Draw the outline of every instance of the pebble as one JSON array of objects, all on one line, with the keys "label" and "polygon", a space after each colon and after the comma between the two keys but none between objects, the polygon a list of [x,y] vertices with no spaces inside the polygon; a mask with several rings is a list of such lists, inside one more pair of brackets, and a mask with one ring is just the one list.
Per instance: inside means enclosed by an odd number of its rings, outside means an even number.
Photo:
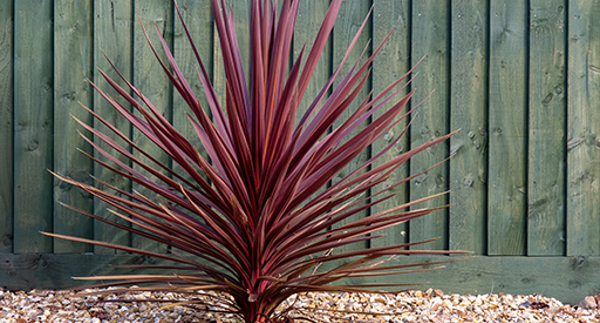
[{"label": "pebble", "polygon": [[[588,296],[577,306],[565,305],[555,299],[533,294],[528,296],[504,294],[469,295],[445,294],[440,290],[411,290],[395,294],[341,293],[324,293],[310,292],[292,296],[281,305],[280,310],[291,307],[287,315],[297,318],[306,317],[317,323],[339,322],[366,323],[455,322],[600,322],[600,314],[595,297]],[[0,290],[0,323],[51,322],[115,323],[120,322],[138,323],[143,322],[200,322],[241,323],[240,318],[230,313],[219,313],[230,298],[222,294],[200,291],[197,298],[205,299],[208,305],[193,310],[179,306],[164,308],[165,303],[160,301],[182,301],[186,298],[180,294],[169,292],[140,292],[133,290],[127,293],[113,294],[109,290],[64,291],[38,290],[13,292]],[[103,291],[109,294],[90,295],[98,291]],[[121,302],[128,300],[144,300],[144,302]],[[113,300],[106,303],[100,300]],[[211,308],[217,311],[204,311]]]},{"label": "pebble", "polygon": [[595,309],[598,307],[595,298],[591,296],[588,296],[584,298],[579,304],[580,307],[586,309]]}]

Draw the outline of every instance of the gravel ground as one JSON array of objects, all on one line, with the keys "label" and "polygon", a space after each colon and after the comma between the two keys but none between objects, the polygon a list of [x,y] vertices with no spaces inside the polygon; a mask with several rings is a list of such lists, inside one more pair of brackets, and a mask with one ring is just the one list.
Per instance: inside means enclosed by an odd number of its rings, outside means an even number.
[{"label": "gravel ground", "polygon": [[[600,309],[584,309],[577,306],[564,305],[555,299],[536,295],[527,296],[500,294],[468,296],[454,294],[445,296],[440,290],[427,290],[381,295],[377,294],[319,293],[310,293],[292,297],[286,301],[296,309],[289,312],[295,317],[308,317],[314,322],[352,322],[356,323],[449,322],[598,322],[600,318]],[[86,296],[81,292],[65,291],[35,290],[28,292],[12,292],[0,290],[0,322],[90,322],[94,323],[131,322],[191,322],[240,323],[235,315],[213,312],[220,309],[220,301],[208,295],[223,297],[216,294],[198,295],[212,300],[211,305],[194,310],[177,306],[166,309],[161,309],[165,301],[183,300],[181,295],[170,293],[134,292],[120,295],[108,294],[97,296]],[[139,300],[145,299],[149,302],[113,302],[116,300]],[[593,297],[588,297],[588,307],[594,307],[596,303]],[[374,314],[360,314],[356,312],[366,312]],[[104,302],[100,300],[114,300],[109,302]]]}]

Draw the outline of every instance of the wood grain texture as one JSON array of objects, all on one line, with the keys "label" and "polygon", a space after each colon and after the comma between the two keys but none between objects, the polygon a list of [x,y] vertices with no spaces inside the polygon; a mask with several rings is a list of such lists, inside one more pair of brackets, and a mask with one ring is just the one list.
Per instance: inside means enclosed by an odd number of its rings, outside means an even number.
[{"label": "wood grain texture", "polygon": [[600,117],[598,111],[598,103],[600,99],[600,7],[598,3],[575,1],[569,1],[568,26],[568,51],[567,104],[568,108],[567,127],[567,249],[567,255],[600,255],[600,190],[599,186],[600,168]]},{"label": "wood grain texture", "polygon": [[[132,1],[105,1],[95,1],[94,14],[94,65],[105,72],[122,87],[127,87],[119,78],[117,74],[111,67],[102,52],[106,54],[123,76],[129,80],[132,80],[132,52],[133,12]],[[94,92],[94,111],[105,119],[127,136],[131,137],[131,124],[122,116],[107,102],[98,93]],[[94,221],[94,239],[127,245],[131,243],[131,235],[127,232],[115,228],[98,221]],[[110,171],[95,163],[94,168],[94,176],[122,190],[129,191],[131,187],[130,181],[125,178]],[[130,105],[113,90],[99,73],[94,72],[94,83],[128,109],[131,109]],[[94,214],[126,225],[130,224],[107,211],[108,205],[95,197],[94,202]],[[101,122],[94,120],[94,126],[124,147],[129,147],[126,143],[115,135],[105,126]],[[101,254],[115,254],[115,250],[102,247],[94,246],[94,253]],[[108,152],[112,151],[108,145],[96,138],[95,143]],[[94,156],[103,161],[108,160],[99,153],[94,151]],[[126,158],[121,158],[121,162],[130,163]],[[99,184],[95,187],[103,188],[103,185]]]},{"label": "wood grain texture", "polygon": [[53,56],[48,54],[53,52],[52,33],[52,2],[41,0],[24,0],[15,3],[14,39],[18,39],[14,47],[14,121],[15,125],[14,142],[14,211],[16,215],[14,219],[14,253],[35,253],[52,251],[52,238],[39,234],[38,231],[49,231],[53,230],[52,221],[53,200],[52,187],[52,177],[46,169],[53,169]]},{"label": "wood grain texture", "polygon": [[[173,2],[169,0],[153,0],[151,1],[134,1],[134,33],[133,50],[134,54],[133,65],[133,83],[147,99],[167,120],[171,120],[172,114],[171,106],[172,100],[172,87],[168,78],[151,50],[145,37],[139,22],[145,26],[147,33],[161,60],[167,62],[156,28],[157,25],[167,44],[172,44],[173,26]],[[132,139],[140,149],[154,157],[157,161],[169,167],[170,160],[167,154],[138,130],[133,128]],[[166,252],[166,247],[156,242],[133,234],[132,241],[133,247],[156,252]],[[137,184],[132,182],[132,192],[143,196],[153,201],[158,202],[156,193]],[[144,156],[139,152],[134,150],[133,154],[145,164],[160,170],[159,166],[155,165],[150,159]],[[151,180],[157,182],[157,178],[144,170],[141,166],[134,164],[134,169]],[[143,118],[142,114],[136,111],[136,115]]]},{"label": "wood grain texture", "polygon": [[[247,83],[250,78],[250,37],[250,28],[251,0],[233,0],[227,2],[227,6],[232,10],[234,18],[236,35],[243,67]],[[224,62],[222,58],[220,43],[216,26],[213,29],[213,44],[214,48],[213,61],[213,85],[219,103],[224,109],[225,105],[225,91],[226,87],[225,82]]]},{"label": "wood grain texture", "polygon": [[[377,76],[372,78],[373,95],[377,95],[388,86],[410,70],[410,37],[411,33],[410,22],[410,16],[411,12],[410,1],[382,0],[375,0],[373,15],[373,46],[378,46],[395,26],[394,31],[376,58],[373,63],[373,74]],[[375,247],[404,243],[408,242],[408,224],[404,223],[392,228],[373,233],[373,235],[384,234],[386,236],[371,241],[370,246]],[[405,183],[390,190],[389,193],[397,194],[396,196],[371,208],[371,213],[374,214],[408,202],[408,191],[409,185]],[[372,153],[375,154],[385,148],[403,132],[408,123],[408,118],[398,124],[372,145]],[[384,155],[372,167],[376,167],[405,152],[409,146],[408,135],[407,133]],[[408,176],[408,163],[405,163],[396,170],[388,180],[375,189],[384,189],[400,181]],[[376,116],[380,115],[409,92],[407,88],[397,95],[396,99],[386,105]],[[402,114],[409,109],[405,108]]]},{"label": "wood grain texture", "polygon": [[13,120],[13,48],[13,0],[0,0],[0,151],[4,152],[0,156],[0,253],[8,253],[12,252],[13,242],[13,131],[14,127]]},{"label": "wood grain texture", "polygon": [[158,260],[138,255],[121,255],[65,254],[47,254],[25,254],[21,255],[7,254],[0,256],[2,263],[0,270],[0,286],[4,289],[16,290],[47,289],[61,289],[84,285],[88,283],[72,279],[72,277],[118,274],[138,274],[140,269],[117,269],[109,265],[146,264],[154,264]]},{"label": "wood grain texture", "polygon": [[[361,25],[369,12],[370,6],[369,1],[347,1],[342,3],[333,31],[332,53],[333,57],[332,62],[334,71],[338,68],[349,46],[353,40]],[[371,24],[369,20],[364,28],[352,51],[333,84],[333,90],[350,70],[356,61],[358,61],[363,50],[367,45],[372,32]],[[332,179],[332,183],[336,183],[347,175],[366,162],[370,157],[370,149],[366,149],[354,159],[354,160]],[[367,96],[370,90],[370,84],[367,82],[355,100],[333,125],[334,129],[348,119],[353,112],[358,108],[360,104]],[[336,254],[354,250],[364,249],[369,247],[369,242],[365,241],[337,248],[332,252]],[[369,215],[368,210],[358,213],[336,224],[336,227],[346,224]],[[348,138],[355,135],[369,123],[367,121],[351,133],[342,143]],[[362,63],[371,52],[372,52],[370,47],[362,59]]]},{"label": "wood grain texture", "polygon": [[[56,0],[54,4],[54,72],[54,171],[77,181],[92,184],[91,176],[94,162],[77,150],[79,147],[91,155],[92,149],[76,132],[81,128],[71,115],[88,124],[92,123],[92,116],[77,103],[80,102],[89,107],[92,102],[92,89],[87,80],[92,78],[93,38],[93,1],[80,1]],[[54,232],[88,238],[93,238],[93,219],[56,204],[53,221]],[[54,199],[87,212],[93,212],[93,197],[88,193],[54,178]],[[77,253],[93,251],[93,246],[76,243],[66,240],[54,239],[54,253]]]},{"label": "wood grain texture", "polygon": [[[304,64],[316,37],[322,22],[329,7],[329,0],[308,0],[300,2],[298,16],[296,20],[292,49],[292,58],[294,63],[303,47],[306,43],[306,47],[303,56],[303,64]],[[327,44],[322,52],[317,65],[312,75],[300,104],[296,119],[297,123],[307,110],[310,105],[325,85],[330,76],[332,65],[331,58],[331,53],[332,38],[330,37]]]},{"label": "wood grain texture", "polygon": [[490,2],[490,30],[489,119],[490,144],[489,150],[488,219],[488,255],[525,255],[526,227],[527,135],[527,81],[526,76],[527,60],[527,21],[528,9],[525,1],[508,1],[500,0]]},{"label": "wood grain texture", "polygon": [[487,21],[489,17],[487,1],[477,0],[464,0],[462,1],[453,1],[451,5],[451,73],[450,100],[451,107],[450,130],[462,129],[461,131],[450,139],[451,153],[455,153],[450,162],[450,182],[449,249],[469,250],[481,255],[486,254],[486,229],[487,165],[488,137],[487,133],[488,65],[488,56],[487,47],[489,36]]},{"label": "wood grain texture", "polygon": [[565,215],[566,206],[565,199],[565,174],[566,98],[565,94],[566,68],[566,9],[564,0],[543,1],[537,0],[530,2],[530,27],[529,46],[530,50],[529,71],[529,124],[527,200],[528,207],[527,212],[528,225],[527,230],[527,255],[534,256],[563,255],[565,251],[566,238]]},{"label": "wood grain texture", "polygon": [[[529,295],[533,293],[555,298],[566,304],[577,304],[583,297],[592,295],[600,289],[600,273],[597,269],[600,265],[600,257],[487,257],[483,256],[461,262],[447,264],[446,268],[429,272],[373,278],[366,280],[358,278],[346,281],[354,283],[385,283],[396,282],[417,283],[428,282],[414,288],[423,290],[430,288],[440,289],[446,294],[456,293],[473,295],[503,292],[509,294]],[[141,264],[165,263],[160,260],[134,255],[70,255],[36,254],[24,255],[2,254],[0,258],[0,288],[11,290],[23,290],[55,288],[60,289],[96,283],[72,280],[70,277],[119,274],[143,274],[149,271],[117,269],[108,265]],[[418,256],[398,258],[397,263],[420,263],[448,260],[447,256],[428,257]]]},{"label": "wood grain texture", "polygon": [[[200,56],[210,78],[212,78],[213,46],[213,21],[210,1],[204,0],[202,1],[191,0],[187,1],[179,1],[178,4],[184,20],[196,46],[199,51]],[[179,17],[175,16],[174,23],[173,55],[177,63],[185,78],[197,97],[200,98],[200,104],[210,116],[209,109],[202,85],[198,75],[199,64],[196,59],[195,55],[185,33]],[[209,160],[208,155],[205,151],[186,113],[191,113],[191,111],[177,90],[173,89],[173,126],[190,141],[207,160]],[[186,179],[192,179],[181,168],[173,165],[173,168]]]},{"label": "wood grain texture", "polygon": [[[425,59],[417,69],[418,75],[411,87],[418,88],[411,102],[413,107],[421,102],[433,91],[431,95],[417,111],[418,114],[410,130],[411,149],[419,146],[431,140],[449,133],[448,123],[449,115],[449,69],[450,57],[449,4],[445,2],[441,3],[437,1],[412,1],[412,20],[411,59],[413,66],[425,55]],[[448,249],[448,211],[444,209],[409,222],[409,237],[411,242],[417,242],[437,237],[436,241],[428,244],[414,246],[413,249]],[[448,178],[447,163],[419,176],[410,182],[410,199],[414,200],[448,190]],[[446,158],[448,154],[448,143],[444,142],[430,148],[413,157],[410,161],[410,173],[415,174],[425,170]],[[413,209],[430,208],[447,204],[447,195],[433,200],[416,205]]]},{"label": "wood grain texture", "polygon": [[[295,27],[292,46],[292,58],[295,63],[303,46],[306,44],[303,56],[303,64],[305,64],[308,55],[313,44],[319,29],[329,7],[330,0],[306,0],[300,2]],[[331,74],[332,68],[332,37],[329,37],[305,91],[296,115],[296,126],[311,104],[320,92],[327,82]],[[309,201],[324,191],[326,185],[306,200]],[[318,107],[321,107],[326,98],[321,101]],[[314,112],[312,117],[308,120],[312,120],[315,114]],[[327,94],[331,93],[330,89]]]},{"label": "wood grain texture", "polygon": [[[429,288],[440,289],[446,294],[474,295],[503,293],[515,295],[527,295],[536,294],[557,299],[566,304],[576,305],[587,295],[594,295],[600,288],[598,266],[600,262],[600,257],[532,257],[514,256],[492,257],[480,256],[466,261],[447,264],[445,268],[427,272],[386,277],[384,276],[367,280],[348,280],[352,283],[387,283],[391,281],[399,283],[423,283],[414,289],[425,290]],[[437,261],[442,261],[449,258],[444,256],[427,258],[419,256],[409,256],[410,260],[400,259],[399,263],[417,263]]]}]

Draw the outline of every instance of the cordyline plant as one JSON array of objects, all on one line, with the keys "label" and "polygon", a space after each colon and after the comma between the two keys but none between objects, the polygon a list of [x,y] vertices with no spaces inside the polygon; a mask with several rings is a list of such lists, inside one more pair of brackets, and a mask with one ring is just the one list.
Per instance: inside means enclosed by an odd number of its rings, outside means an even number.
[{"label": "cordyline plant", "polygon": [[[189,176],[182,176],[144,151],[105,119],[89,109],[90,113],[134,149],[151,160],[153,165],[143,162],[103,133],[81,122],[83,127],[159,181],[153,181],[101,148],[91,139],[84,137],[97,151],[118,167],[90,156],[94,161],[154,193],[153,197],[128,192],[99,181],[114,194],[57,174],[62,181],[78,186],[116,209],[111,212],[135,226],[127,226],[75,209],[102,222],[172,247],[172,252],[158,253],[110,243],[49,233],[47,235],[116,249],[162,259],[174,264],[126,266],[130,268],[160,269],[170,271],[168,275],[141,275],[89,277],[81,279],[116,281],[99,286],[154,283],[158,285],[138,289],[166,290],[189,293],[192,298],[182,304],[191,306],[200,302],[192,297],[200,290],[224,292],[232,296],[231,309],[247,322],[283,321],[287,316],[274,310],[291,295],[312,291],[366,291],[403,284],[331,285],[336,281],[349,277],[368,277],[415,272],[409,268],[425,264],[386,265],[373,262],[395,255],[460,253],[456,251],[407,250],[410,243],[331,254],[335,248],[380,237],[373,233],[430,213],[436,209],[404,210],[435,195],[346,223],[340,222],[394,196],[388,191],[419,174],[383,188],[381,184],[402,164],[415,154],[449,138],[450,134],[431,141],[375,166],[374,162],[396,144],[400,136],[342,179],[328,186],[332,179],[365,149],[410,114],[399,115],[413,93],[401,98],[389,110],[375,114],[402,90],[392,91],[409,73],[375,96],[367,96],[346,120],[338,120],[359,95],[368,78],[370,65],[381,45],[361,64],[357,61],[346,75],[339,75],[341,64],[306,110],[295,126],[299,105],[339,12],[341,0],[332,1],[312,47],[303,47],[289,71],[288,61],[299,1],[284,0],[278,16],[276,0],[252,1],[250,33],[251,44],[250,81],[248,85],[236,37],[231,9],[227,10],[224,1],[212,0],[213,13],[222,51],[226,80],[225,103],[219,102],[186,25],[182,23],[199,65],[199,74],[212,118],[204,109],[178,67],[164,39],[159,35],[170,67],[161,61],[162,68],[192,111],[188,116],[202,145],[196,148],[174,128],[139,90],[124,80],[139,101],[100,70],[107,83],[142,115],[137,116],[101,90],[96,90],[135,127],[161,149]],[[346,60],[367,20],[366,18],[342,61]],[[211,160],[199,154],[203,149]]]}]

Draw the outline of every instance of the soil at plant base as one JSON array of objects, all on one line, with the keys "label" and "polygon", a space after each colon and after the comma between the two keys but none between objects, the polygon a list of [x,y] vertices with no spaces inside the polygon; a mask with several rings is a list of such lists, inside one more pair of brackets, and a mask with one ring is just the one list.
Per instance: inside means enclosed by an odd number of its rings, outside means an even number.
[{"label": "soil at plant base", "polygon": [[[594,297],[589,297],[578,306],[565,305],[553,298],[547,298],[540,295],[516,296],[501,293],[475,296],[445,295],[439,290],[424,291],[410,291],[394,294],[309,293],[290,297],[281,308],[292,307],[287,316],[295,317],[298,322],[305,316],[314,322],[394,323],[410,322],[599,322],[600,314]],[[214,293],[199,293],[197,298],[206,302],[193,309],[179,306],[162,308],[167,302],[187,300],[181,295],[174,293],[133,292],[119,295],[109,294],[90,296],[85,294],[98,290],[68,291],[36,290],[12,292],[0,290],[0,322],[91,322],[96,323],[119,322],[187,322],[240,323],[240,319],[234,314],[223,312],[229,297]]]}]

